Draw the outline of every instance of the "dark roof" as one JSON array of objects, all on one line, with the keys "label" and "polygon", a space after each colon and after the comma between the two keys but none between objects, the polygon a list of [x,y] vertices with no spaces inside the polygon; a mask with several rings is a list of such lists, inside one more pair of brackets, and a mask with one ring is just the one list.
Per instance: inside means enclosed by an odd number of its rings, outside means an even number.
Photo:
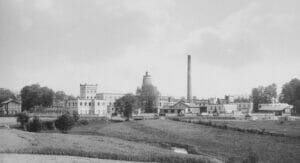
[{"label": "dark roof", "polygon": [[2,104],[7,104],[11,102],[17,103],[20,104],[20,102],[16,100],[10,98],[10,99],[7,100],[2,102],[1,104],[4,105]]}]

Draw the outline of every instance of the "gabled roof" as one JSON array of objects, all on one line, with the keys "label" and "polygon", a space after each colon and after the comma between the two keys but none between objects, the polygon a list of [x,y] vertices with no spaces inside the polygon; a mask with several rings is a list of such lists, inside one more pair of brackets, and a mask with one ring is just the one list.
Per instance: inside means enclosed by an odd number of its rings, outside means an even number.
[{"label": "gabled roof", "polygon": [[191,108],[200,107],[200,106],[193,103],[187,103],[181,100],[182,101],[180,101],[176,103],[171,107],[173,107],[180,104],[184,105],[189,108]]},{"label": "gabled roof", "polygon": [[10,98],[10,99],[7,100],[2,102],[1,104],[3,104],[1,105],[7,104],[11,102],[17,103],[20,104],[20,102],[16,100]]}]

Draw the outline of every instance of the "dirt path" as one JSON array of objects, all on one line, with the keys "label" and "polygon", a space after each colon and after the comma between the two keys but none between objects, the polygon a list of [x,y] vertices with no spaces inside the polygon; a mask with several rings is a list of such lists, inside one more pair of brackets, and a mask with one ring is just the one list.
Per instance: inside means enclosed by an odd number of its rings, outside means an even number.
[{"label": "dirt path", "polygon": [[42,155],[22,154],[0,154],[0,163],[15,163],[19,162],[28,163],[41,163],[39,162],[48,163],[54,163],[52,162],[61,163],[78,163],[76,162],[85,163],[130,163],[139,163],[137,162],[122,161],[116,160],[99,159],[83,157],[70,156],[50,155]]}]

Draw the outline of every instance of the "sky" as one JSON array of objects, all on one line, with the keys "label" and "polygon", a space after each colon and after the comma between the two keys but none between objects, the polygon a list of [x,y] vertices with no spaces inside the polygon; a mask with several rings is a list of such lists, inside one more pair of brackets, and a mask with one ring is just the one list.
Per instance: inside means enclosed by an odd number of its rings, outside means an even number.
[{"label": "sky", "polygon": [[200,98],[215,97],[222,97],[226,95],[243,95],[250,94],[252,88],[262,85],[277,84],[280,92],[281,85],[295,78],[300,78],[300,1],[294,0],[173,0],[28,0],[0,0],[0,87],[6,88],[19,92],[23,86],[38,83],[42,86],[47,86],[56,91],[61,90],[73,95],[79,95],[79,85],[85,83],[98,84],[98,92],[134,93],[137,87],[142,85],[142,78],[147,70],[152,77],[152,82],[159,90],[162,95],[171,95],[177,97],[186,96],[187,54],[192,56],[192,95]]}]

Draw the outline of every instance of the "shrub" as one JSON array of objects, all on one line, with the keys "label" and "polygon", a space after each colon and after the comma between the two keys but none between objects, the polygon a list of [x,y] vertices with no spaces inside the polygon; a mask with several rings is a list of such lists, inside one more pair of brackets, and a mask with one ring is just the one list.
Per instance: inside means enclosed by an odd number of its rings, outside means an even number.
[{"label": "shrub", "polygon": [[55,128],[55,126],[54,121],[44,121],[43,123],[42,121],[43,128],[46,130],[54,130]]},{"label": "shrub", "polygon": [[79,119],[80,118],[78,112],[77,111],[73,111],[73,116],[74,122],[77,122]]},{"label": "shrub", "polygon": [[31,132],[40,132],[42,130],[43,124],[42,126],[42,121],[36,116],[35,116],[32,121],[31,120],[28,124],[27,130]]},{"label": "shrub", "polygon": [[250,152],[248,156],[243,160],[243,163],[258,163],[258,157],[256,153],[252,152]]},{"label": "shrub", "polygon": [[17,123],[18,121],[25,130],[25,125],[28,123],[29,119],[29,117],[26,112],[20,112],[22,113],[18,113],[17,116]]},{"label": "shrub", "polygon": [[74,125],[75,123],[73,118],[70,114],[66,113],[67,114],[62,114],[64,115],[59,116],[55,122],[55,127],[63,133],[67,133],[67,131],[71,129]]},{"label": "shrub", "polygon": [[84,120],[80,120],[79,123],[82,125],[88,125],[90,123],[88,121],[83,119]]}]

